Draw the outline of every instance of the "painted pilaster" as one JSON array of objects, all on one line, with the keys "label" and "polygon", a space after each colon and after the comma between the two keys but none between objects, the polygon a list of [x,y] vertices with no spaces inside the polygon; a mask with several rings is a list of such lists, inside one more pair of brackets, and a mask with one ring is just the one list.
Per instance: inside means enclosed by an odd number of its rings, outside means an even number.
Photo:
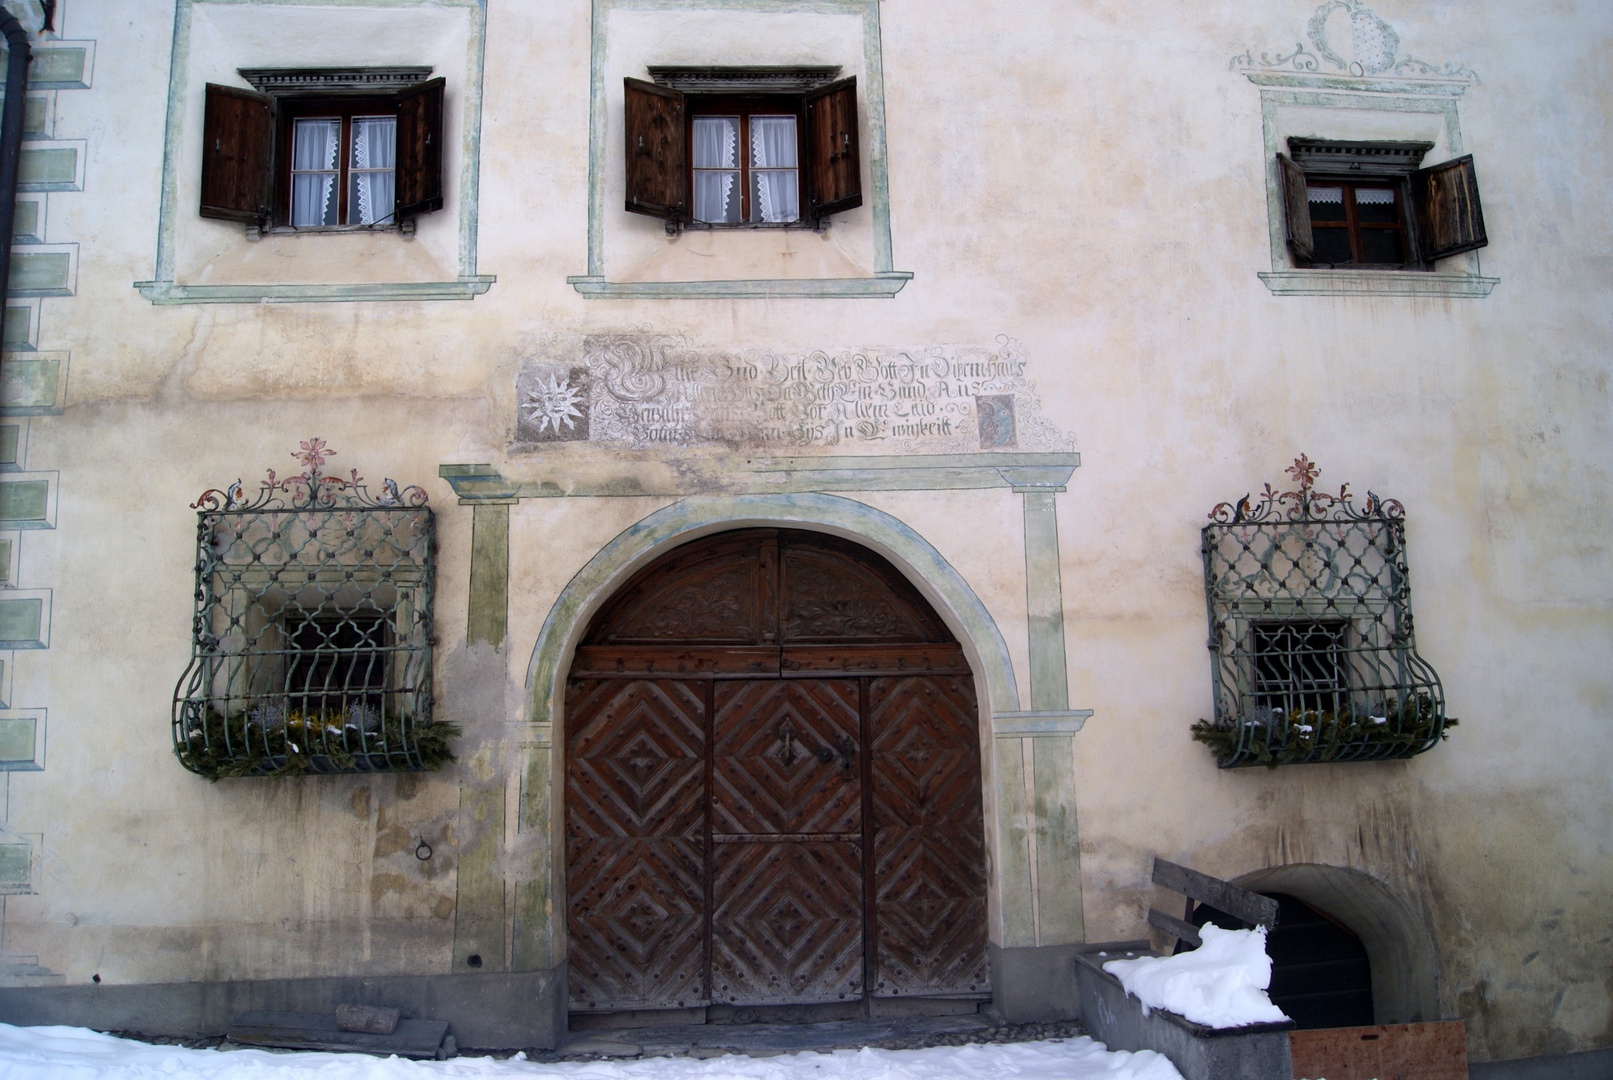
[{"label": "painted pilaster", "polygon": [[503,646],[507,628],[509,561],[509,503],[489,504],[477,503],[473,510],[473,520],[467,637],[470,644],[487,643],[497,649]]},{"label": "painted pilaster", "polygon": [[1068,708],[1068,691],[1065,649],[1062,593],[1055,500],[1055,492],[1065,490],[1058,488],[1015,488],[1023,497],[1031,707],[1033,711],[1063,710]]},{"label": "painted pilaster", "polygon": [[1004,947],[1062,945],[1085,940],[1075,790],[1073,737],[1091,714],[1089,710],[1070,710],[1055,495],[1064,490],[1070,471],[1022,469],[1003,473],[1023,499],[1030,696],[1030,711],[994,714]]},{"label": "painted pilaster", "polygon": [[[506,885],[499,863],[505,844],[506,791],[501,763],[505,750],[498,738],[466,741],[475,748],[464,765],[460,790],[460,843],[456,896],[453,971],[501,971],[506,969]],[[501,651],[507,631],[509,560],[509,501],[473,504],[467,635],[468,646],[487,645]],[[503,663],[487,664],[489,677],[504,678]],[[502,730],[502,717],[495,717],[494,731]],[[469,664],[474,671],[484,665]]]}]

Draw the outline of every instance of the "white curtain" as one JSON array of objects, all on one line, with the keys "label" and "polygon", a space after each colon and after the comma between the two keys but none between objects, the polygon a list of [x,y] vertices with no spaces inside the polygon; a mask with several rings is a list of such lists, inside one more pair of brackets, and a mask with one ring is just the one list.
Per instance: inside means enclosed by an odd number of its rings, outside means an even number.
[{"label": "white curtain", "polygon": [[1329,187],[1307,186],[1307,201],[1312,203],[1333,204],[1343,204],[1343,187]]},{"label": "white curtain", "polygon": [[352,181],[349,211],[349,224],[373,224],[389,222],[393,213],[395,197],[395,151],[396,119],[392,117],[355,117],[352,122],[352,155],[350,177]]},{"label": "white curtain", "polygon": [[752,116],[751,121],[751,163],[755,180],[755,200],[754,217],[761,222],[791,222],[799,219],[796,118],[792,116]]},{"label": "white curtain", "polygon": [[694,216],[697,221],[711,223],[738,222],[738,208],[734,190],[738,175],[737,145],[739,124],[737,117],[698,116],[693,121]]},{"label": "white curtain", "polygon": [[341,124],[339,120],[300,119],[295,122],[293,162],[292,225],[297,226],[335,225],[337,210],[334,188],[337,179],[338,149]]},{"label": "white curtain", "polygon": [[1394,190],[1390,189],[1356,188],[1355,193],[1355,200],[1358,205],[1392,205],[1395,200]]}]

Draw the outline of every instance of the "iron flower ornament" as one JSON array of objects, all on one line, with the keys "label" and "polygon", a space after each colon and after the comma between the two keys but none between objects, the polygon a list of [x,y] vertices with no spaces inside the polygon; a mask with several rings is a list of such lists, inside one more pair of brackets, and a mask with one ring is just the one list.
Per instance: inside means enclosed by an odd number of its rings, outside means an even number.
[{"label": "iron flower ornament", "polygon": [[249,500],[242,480],[238,479],[224,488],[205,490],[190,508],[206,512],[241,512],[261,510],[296,510],[322,508],[415,508],[425,506],[429,500],[427,493],[416,484],[401,488],[393,478],[383,478],[380,497],[371,496],[357,469],[350,470],[347,478],[323,475],[324,465],[336,453],[323,438],[313,437],[299,443],[299,448],[290,454],[304,468],[301,473],[281,478],[273,468],[268,469],[256,495]]}]

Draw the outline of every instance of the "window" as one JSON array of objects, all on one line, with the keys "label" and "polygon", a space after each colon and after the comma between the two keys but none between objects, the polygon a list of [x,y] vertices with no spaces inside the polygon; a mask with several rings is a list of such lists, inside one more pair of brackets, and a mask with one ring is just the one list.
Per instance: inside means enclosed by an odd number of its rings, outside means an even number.
[{"label": "window", "polygon": [[1419,168],[1422,158],[1434,145],[1428,142],[1340,142],[1303,138],[1289,138],[1290,155],[1276,155],[1283,186],[1287,245],[1301,267],[1432,270],[1435,261],[1488,245],[1471,154],[1430,168]]},{"label": "window", "polygon": [[1275,712],[1339,711],[1342,696],[1347,694],[1344,660],[1346,622],[1340,620],[1256,620],[1251,627],[1252,690],[1255,706]]},{"label": "window", "polygon": [[396,106],[375,98],[352,101],[286,102],[280,144],[291,149],[283,158],[288,175],[280,182],[288,195],[285,219],[294,227],[391,224],[395,218]]},{"label": "window", "polygon": [[205,217],[246,222],[249,226],[300,229],[412,226],[412,218],[443,206],[442,159],[444,79],[425,80],[430,69],[242,70],[242,76],[259,88],[255,91],[209,83],[206,92],[200,214]]},{"label": "window", "polygon": [[824,225],[832,214],[862,205],[855,78],[837,79],[838,69],[651,68],[655,82],[625,79],[626,210],[665,219],[668,229]]},{"label": "window", "polygon": [[434,769],[454,759],[447,743],[457,730],[432,720],[432,611],[434,522],[424,491],[385,480],[379,497],[371,497],[355,472],[351,481],[321,475],[321,464],[332,452],[317,438],[302,444],[303,473],[284,479],[272,473],[250,497],[239,482],[199,498],[192,658],[175,691],[172,719],[175,751],[184,767],[211,779],[242,776]]},{"label": "window", "polygon": [[1222,767],[1411,757],[1432,747],[1456,721],[1445,716],[1443,691],[1437,674],[1417,653],[1413,634],[1402,505],[1370,494],[1359,510],[1345,486],[1336,495],[1313,489],[1319,470],[1302,455],[1288,471],[1300,486],[1280,493],[1267,484],[1258,502],[1245,498],[1216,506],[1202,532],[1216,715],[1193,725],[1193,736],[1213,749]]},{"label": "window", "polygon": [[799,178],[799,116],[795,111],[783,112],[797,102],[764,99],[709,99],[692,103],[691,140],[693,223],[712,225],[753,224],[790,224],[800,221]]}]

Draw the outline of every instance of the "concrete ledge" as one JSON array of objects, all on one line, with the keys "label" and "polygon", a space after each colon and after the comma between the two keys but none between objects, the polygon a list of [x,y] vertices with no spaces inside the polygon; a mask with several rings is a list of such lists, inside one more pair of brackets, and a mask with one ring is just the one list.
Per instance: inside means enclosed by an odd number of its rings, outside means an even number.
[{"label": "concrete ledge", "polygon": [[341,1002],[398,1008],[406,1018],[444,1020],[460,1046],[483,1049],[555,1048],[566,1033],[567,980],[565,966],[537,972],[417,976],[349,977],[159,984],[61,986],[0,989],[0,1020],[18,1026],[71,1025],[106,1031],[130,1031],[148,1035],[197,1036],[224,1034],[235,1016],[247,1012],[331,1012]]},{"label": "concrete ledge", "polygon": [[1078,982],[1084,1024],[1089,1034],[1112,1050],[1155,1050],[1170,1059],[1186,1080],[1293,1080],[1289,1035],[1293,1023],[1251,1026],[1232,1029],[1212,1029],[1191,1022],[1167,1011],[1156,1009],[1144,1017],[1140,1001],[1128,995],[1118,979],[1102,970],[1102,963],[1128,955],[1082,953],[1075,958],[1075,972]]},{"label": "concrete ledge", "polygon": [[1469,1063],[1470,1080],[1605,1080],[1613,1075],[1613,1047],[1599,1050],[1555,1056],[1482,1063]]},{"label": "concrete ledge", "polygon": [[1006,948],[990,943],[989,958],[994,999],[988,1011],[998,1021],[1011,1023],[1077,1019],[1081,1017],[1081,1004],[1074,968],[1075,955],[1085,946],[1078,944]]}]

